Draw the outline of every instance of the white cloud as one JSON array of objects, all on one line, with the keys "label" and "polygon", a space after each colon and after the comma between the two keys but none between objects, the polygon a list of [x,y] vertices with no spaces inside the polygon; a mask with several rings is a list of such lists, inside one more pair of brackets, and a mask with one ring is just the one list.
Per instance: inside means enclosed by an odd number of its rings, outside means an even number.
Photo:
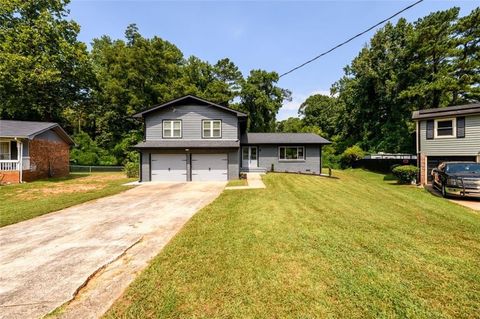
[{"label": "white cloud", "polygon": [[307,94],[299,93],[300,94],[292,93],[292,100],[285,103],[279,111],[277,116],[277,120],[283,120],[289,117],[298,117],[298,110],[300,106],[309,96],[317,94],[325,95],[330,96],[330,91],[326,90],[317,90]]}]

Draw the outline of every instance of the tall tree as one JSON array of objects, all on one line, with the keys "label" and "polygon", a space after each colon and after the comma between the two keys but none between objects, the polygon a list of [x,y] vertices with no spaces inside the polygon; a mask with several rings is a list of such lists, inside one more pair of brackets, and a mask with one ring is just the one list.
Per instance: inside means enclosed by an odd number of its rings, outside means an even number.
[{"label": "tall tree", "polygon": [[408,66],[408,70],[415,78],[415,82],[401,94],[402,96],[412,98],[417,101],[416,106],[417,109],[432,108],[449,105],[451,101],[452,93],[457,85],[452,66],[451,60],[455,53],[455,41],[453,37],[454,25],[458,17],[459,12],[459,8],[455,7],[448,10],[435,12],[425,17],[420,19],[414,23],[415,30],[411,35],[408,45],[408,50],[413,58]]},{"label": "tall tree", "polygon": [[338,133],[338,118],[342,113],[342,104],[334,97],[326,96],[321,94],[317,94],[309,97],[301,104],[298,113],[303,117],[303,121],[306,126],[316,126],[324,133],[325,137],[330,138]]},{"label": "tall tree", "polygon": [[68,108],[82,108],[90,97],[90,90],[94,76],[92,72],[85,44],[76,40],[80,29],[77,23],[67,20],[68,11],[66,7],[69,1],[65,0],[48,0],[43,1],[27,0],[0,0],[0,101],[0,117],[27,120],[63,121],[62,112]]},{"label": "tall tree", "polygon": [[451,104],[464,103],[475,101],[480,101],[480,8],[475,8],[470,14],[459,19],[454,28],[454,39],[456,46],[453,62],[454,68],[454,74],[457,84],[453,92]]},{"label": "tall tree", "polygon": [[157,37],[146,39],[141,36],[135,25],[130,25],[125,33],[127,41],[119,40],[113,40],[106,36],[93,40],[92,54],[93,62],[98,82],[98,89],[94,91],[95,100],[98,105],[95,121],[94,133],[98,144],[102,147],[111,149],[125,137],[130,135],[132,131],[139,135],[141,130],[139,124],[131,116],[135,113],[150,106],[178,97],[178,81],[182,76],[181,67],[184,63],[182,52],[174,45]]},{"label": "tall tree", "polygon": [[249,131],[254,132],[267,132],[275,130],[276,122],[276,116],[284,101],[291,99],[291,94],[288,90],[281,88],[276,85],[279,79],[279,75],[275,72],[269,72],[262,70],[252,70],[246,80],[242,81],[242,86],[240,94],[240,103],[238,107],[249,114]]}]

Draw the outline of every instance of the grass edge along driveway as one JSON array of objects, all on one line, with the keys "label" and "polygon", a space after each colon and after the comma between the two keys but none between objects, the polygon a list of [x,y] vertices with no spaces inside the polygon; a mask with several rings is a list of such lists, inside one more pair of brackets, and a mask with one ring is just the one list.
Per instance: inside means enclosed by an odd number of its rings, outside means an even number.
[{"label": "grass edge along driveway", "polygon": [[59,210],[95,199],[116,194],[131,188],[122,184],[135,180],[126,178],[123,173],[94,173],[92,174],[72,174],[67,177],[40,180],[28,183],[0,186],[0,227],[16,223]]},{"label": "grass edge along driveway", "polygon": [[195,215],[184,228],[151,263],[107,313],[104,318],[315,318],[330,317],[353,318],[411,317],[420,318],[474,318],[480,313],[480,215],[472,211],[431,195],[422,189],[410,186],[400,186],[385,180],[383,175],[356,170],[337,172],[339,180],[292,174],[268,174],[263,178],[268,187],[263,190],[226,191],[214,202]]}]

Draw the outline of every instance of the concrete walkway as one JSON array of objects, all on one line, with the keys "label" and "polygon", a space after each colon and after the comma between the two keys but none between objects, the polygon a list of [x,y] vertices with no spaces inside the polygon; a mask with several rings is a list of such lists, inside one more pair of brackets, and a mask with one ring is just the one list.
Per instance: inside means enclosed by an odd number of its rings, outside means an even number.
[{"label": "concrete walkway", "polygon": [[224,189],[229,190],[234,190],[253,189],[261,189],[266,188],[265,184],[263,183],[261,175],[264,175],[264,173],[246,173],[248,186],[233,186],[227,187]]},{"label": "concrete walkway", "polygon": [[99,318],[121,294],[132,280],[181,228],[195,212],[215,199],[224,190],[225,182],[146,184],[116,195],[86,203],[16,224],[0,228],[0,318],[39,318],[49,313],[58,307],[67,304],[60,316],[68,318]]}]

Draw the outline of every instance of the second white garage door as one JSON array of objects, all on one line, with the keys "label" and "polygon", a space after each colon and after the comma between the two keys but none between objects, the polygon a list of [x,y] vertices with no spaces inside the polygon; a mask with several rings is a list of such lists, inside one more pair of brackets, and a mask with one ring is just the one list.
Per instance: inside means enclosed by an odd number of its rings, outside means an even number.
[{"label": "second white garage door", "polygon": [[187,181],[187,177],[186,154],[151,154],[151,167],[152,181],[179,181],[183,182]]},{"label": "second white garage door", "polygon": [[228,163],[227,154],[192,154],[192,181],[228,181]]}]

